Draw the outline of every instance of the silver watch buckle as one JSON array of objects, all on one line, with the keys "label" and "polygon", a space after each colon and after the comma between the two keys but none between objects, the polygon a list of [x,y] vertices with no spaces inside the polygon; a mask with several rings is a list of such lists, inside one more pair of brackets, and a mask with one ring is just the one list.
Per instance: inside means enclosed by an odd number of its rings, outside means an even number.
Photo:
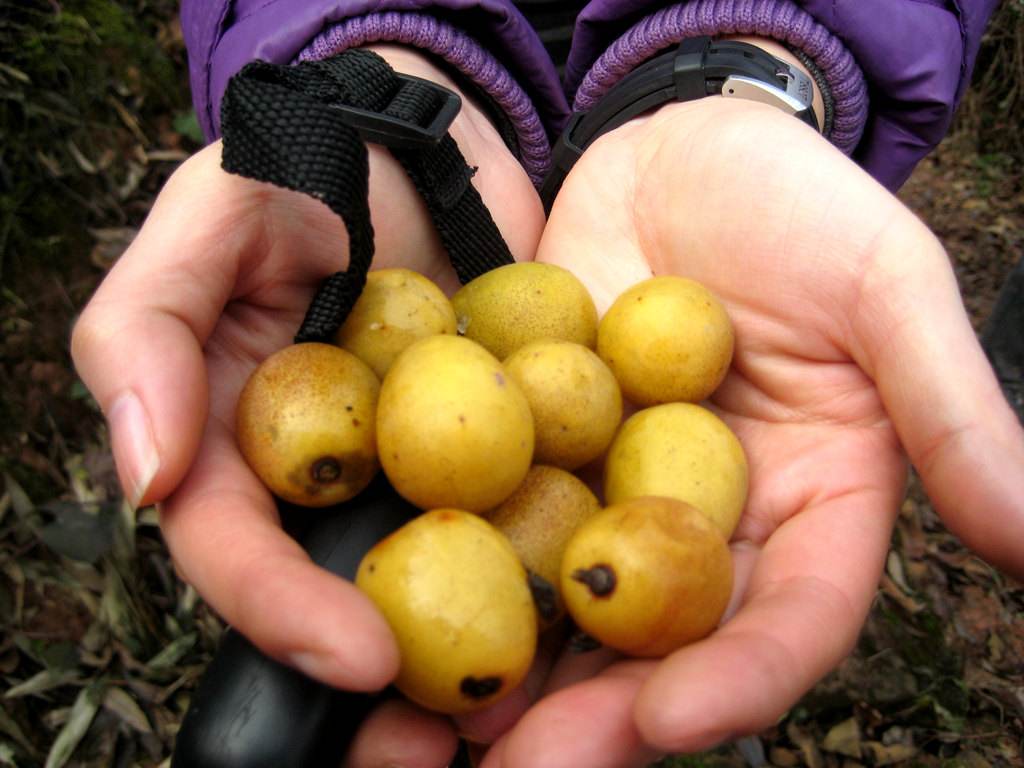
[{"label": "silver watch buckle", "polygon": [[789,114],[794,115],[809,108],[812,102],[813,87],[810,78],[798,70],[788,67],[786,72],[780,72],[780,77],[788,82],[785,90],[756,78],[740,75],[729,75],[722,84],[721,96],[744,99],[767,104],[778,108]]}]

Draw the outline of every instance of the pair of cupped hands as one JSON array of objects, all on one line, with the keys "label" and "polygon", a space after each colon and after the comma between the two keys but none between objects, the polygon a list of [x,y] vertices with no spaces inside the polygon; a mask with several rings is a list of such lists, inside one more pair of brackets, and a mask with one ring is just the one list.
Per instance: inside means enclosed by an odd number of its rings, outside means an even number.
[{"label": "pair of cupped hands", "polygon": [[[368,717],[348,751],[347,768],[434,768],[449,764],[459,736],[490,745],[483,768],[619,768],[644,765],[663,753],[701,750],[770,725],[850,651],[872,603],[912,462],[942,519],[972,550],[1012,575],[1024,577],[1024,437],[968,322],[947,256],[925,226],[894,197],[806,125],[766,105],[713,99],[664,107],[603,137],[588,149],[565,182],[547,222],[533,185],[481,111],[468,100],[450,130],[470,164],[480,168],[473,180],[517,260],[535,259],[569,268],[588,286],[601,313],[626,286],[655,274],[677,274],[700,281],[723,299],[736,329],[734,365],[710,404],[740,437],[750,462],[750,500],[732,542],[736,588],[725,621],[714,635],[658,661],[625,660],[603,650],[584,654],[543,646],[525,685],[489,710],[451,720],[392,698]],[[228,174],[220,168],[220,144],[210,145],[181,166],[163,189],[145,225],[81,314],[72,342],[75,366],[107,416],[120,479],[132,504],[159,503],[160,525],[179,573],[229,622],[265,652],[334,687],[370,691],[388,685],[400,661],[385,619],[353,585],[317,567],[282,529],[274,500],[244,463],[234,440],[234,410],[240,390],[256,364],[292,340],[319,281],[345,266],[347,237],[342,221],[314,199]],[[396,161],[383,148],[371,146],[370,202],[376,235],[375,267],[412,267],[451,291],[458,285],[423,203]],[[443,73],[413,51],[381,49],[396,69],[454,86]]]}]

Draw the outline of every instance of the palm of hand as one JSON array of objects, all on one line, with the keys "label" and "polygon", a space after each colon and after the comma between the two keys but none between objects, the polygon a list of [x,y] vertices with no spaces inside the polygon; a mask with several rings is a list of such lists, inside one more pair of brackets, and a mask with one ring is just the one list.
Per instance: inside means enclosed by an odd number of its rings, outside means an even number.
[{"label": "palm of hand", "polygon": [[[282,533],[274,500],[245,464],[234,441],[234,412],[241,388],[258,362],[290,343],[320,281],[346,266],[347,233],[341,220],[317,200],[222,172],[218,144],[193,157],[167,184],[141,234],[95,295],[76,335],[80,366],[103,403],[110,364],[109,340],[126,328],[148,342],[132,354],[131,367],[145,372],[145,386],[160,388],[149,407],[151,435],[163,446],[160,467],[141,500],[161,498],[161,528],[180,574],[231,624],[266,651],[329,683],[355,689],[380,688],[393,676],[397,662],[393,640],[382,618],[354,587],[313,566],[295,542]],[[449,290],[458,284],[422,201],[400,167],[381,147],[370,147],[370,204],[375,231],[374,268],[401,266],[421,272]],[[480,164],[474,153],[497,157],[477,174],[476,187],[487,199],[502,195],[503,206],[490,205],[515,255],[523,259],[533,254],[543,218],[531,184],[511,155],[496,153],[478,127],[482,119],[472,111],[451,129],[471,164]],[[356,641],[340,641],[354,624],[366,630]],[[93,350],[106,347],[105,360]]]},{"label": "palm of hand", "polygon": [[[753,732],[771,724],[851,649],[875,592],[906,477],[906,459],[887,407],[901,407],[907,382],[887,381],[877,368],[899,364],[903,329],[915,323],[915,301],[948,301],[955,289],[941,250],[900,204],[836,151],[794,121],[761,105],[736,105],[720,101],[685,117],[692,105],[675,105],[608,135],[589,148],[560,193],[538,250],[538,259],[568,266],[589,285],[602,312],[625,286],[654,274],[675,273],[701,281],[725,301],[737,331],[733,368],[711,403],[740,437],[750,462],[750,496],[732,544],[738,577],[729,619],[715,635],[660,662],[611,662],[611,655],[589,661],[566,654],[553,665],[543,698],[493,747],[484,766],[643,765],[655,752],[704,749],[731,735]],[[896,279],[907,269],[934,276],[928,295],[912,296]],[[938,456],[942,426],[903,421]],[[963,339],[964,327],[952,327],[947,341]]]}]

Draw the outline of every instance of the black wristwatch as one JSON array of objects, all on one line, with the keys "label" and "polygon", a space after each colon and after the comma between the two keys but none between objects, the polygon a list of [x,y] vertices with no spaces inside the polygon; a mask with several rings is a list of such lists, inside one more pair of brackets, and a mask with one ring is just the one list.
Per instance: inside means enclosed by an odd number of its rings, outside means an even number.
[{"label": "black wristwatch", "polygon": [[775,106],[807,123],[817,131],[821,131],[812,107],[814,90],[812,80],[801,71],[752,44],[731,40],[713,41],[709,36],[683,40],[675,50],[649,60],[623,78],[589,110],[572,114],[553,150],[552,168],[542,184],[540,195],[548,212],[565,177],[588,146],[600,136],[620,126],[640,114],[668,102],[684,102],[714,95],[757,101]]}]

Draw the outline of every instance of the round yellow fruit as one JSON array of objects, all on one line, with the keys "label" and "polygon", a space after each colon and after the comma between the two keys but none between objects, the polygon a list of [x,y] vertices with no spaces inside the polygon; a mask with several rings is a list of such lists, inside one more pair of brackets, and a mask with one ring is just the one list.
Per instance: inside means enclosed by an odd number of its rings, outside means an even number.
[{"label": "round yellow fruit", "polygon": [[626,397],[641,406],[677,401],[698,402],[708,397],[724,379],[731,361],[734,345],[732,325],[721,302],[707,288],[692,280],[675,276],[658,276],[634,285],[619,296],[602,319],[599,327],[597,352],[613,371]]},{"label": "round yellow fruit", "polygon": [[335,342],[367,363],[381,380],[398,354],[416,340],[431,335],[456,333],[455,313],[449,300],[437,285],[421,274],[405,268],[391,268],[372,271],[368,274],[365,287],[336,335]]},{"label": "round yellow fruit", "polygon": [[482,345],[501,360],[529,342],[547,339],[558,339],[575,342],[594,349],[597,336],[597,313],[593,300],[584,285],[568,270],[554,265],[532,262],[520,262],[492,269],[463,286],[451,299],[460,333]]},{"label": "round yellow fruit", "polygon": [[685,403],[672,403],[652,407],[637,412],[624,422],[606,455],[604,491],[606,505],[642,496],[665,496],[681,500],[697,508],[715,524],[726,540],[730,538],[742,513],[748,490],[748,469],[746,457],[739,441],[725,423],[712,412],[698,405]]},{"label": "round yellow fruit", "polygon": [[475,342],[461,337],[441,335],[423,339],[410,346],[396,359],[382,385],[377,413],[377,436],[381,465],[396,491],[420,509],[450,507],[478,512],[496,507],[520,485],[530,466],[534,443],[533,419],[525,396],[495,357]]},{"label": "round yellow fruit", "polygon": [[580,628],[607,646],[636,657],[661,657],[684,645],[707,636],[718,624],[730,600],[733,572],[730,551],[719,531],[694,508],[677,500],[658,497],[644,497],[608,507],[584,523],[571,538],[564,554],[561,572],[562,591],[568,611]]},{"label": "round yellow fruit", "polygon": [[486,515],[486,519],[506,536],[530,573],[531,583],[540,621],[543,627],[553,626],[564,614],[564,606],[560,596],[560,570],[563,553],[569,538],[580,525],[600,510],[599,502],[587,486],[572,473],[552,466],[533,465],[519,488],[496,509]]},{"label": "round yellow fruit", "polygon": [[474,514],[452,509],[439,509],[422,514],[374,546],[360,563],[355,584],[374,601],[392,628],[401,654],[401,667],[394,685],[413,701],[431,710],[451,714],[465,713],[493,704],[515,688],[524,678],[532,662],[537,642],[536,615],[525,571],[511,545],[493,526]]},{"label": "round yellow fruit", "polygon": [[288,502],[318,508],[348,500],[368,485],[379,468],[376,451],[375,422],[380,383],[369,367],[349,352],[325,343],[293,344],[270,356],[252,373],[240,395],[236,413],[237,444],[250,467],[272,492]]},{"label": "round yellow fruit", "polygon": [[582,345],[571,342],[552,340],[532,343],[520,348],[505,360],[504,365],[510,376],[519,384],[526,396],[534,417],[535,431],[535,462],[573,470],[601,456],[608,447],[622,419],[622,396],[613,374],[595,353]]}]

